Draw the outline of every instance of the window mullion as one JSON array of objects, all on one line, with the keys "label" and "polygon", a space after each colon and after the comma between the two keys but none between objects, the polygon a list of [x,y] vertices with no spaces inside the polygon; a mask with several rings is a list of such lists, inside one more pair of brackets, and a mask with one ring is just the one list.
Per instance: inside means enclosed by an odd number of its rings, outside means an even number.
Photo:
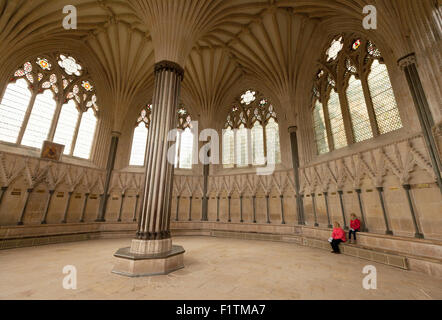
[{"label": "window mullion", "polygon": [[373,134],[374,138],[380,135],[375,113],[373,103],[370,92],[368,84],[367,78],[365,75],[361,80],[364,95],[367,107],[369,117]]},{"label": "window mullion", "polygon": [[84,114],[85,113],[80,111],[78,115],[77,120],[76,126],[73,138],[72,143],[70,154],[70,156],[74,156],[73,155],[75,149],[78,136],[80,124]]},{"label": "window mullion", "polygon": [[328,104],[323,101],[321,102],[322,104],[323,110],[325,123],[326,127],[328,144],[329,144],[329,150],[332,151],[335,149],[334,144],[333,136],[331,126],[329,114],[328,109]]},{"label": "window mullion", "polygon": [[59,101],[57,101],[56,109],[54,115],[54,117],[52,121],[51,127],[48,134],[47,140],[49,141],[53,141],[58,123],[61,112],[61,111],[63,104]]},{"label": "window mullion", "polygon": [[248,156],[247,163],[248,161],[247,165],[250,167],[253,166],[253,152],[251,138],[251,130],[249,126],[247,129],[247,152]]},{"label": "window mullion", "polygon": [[238,139],[237,138],[238,133],[238,129],[233,129],[234,133],[234,167],[237,167],[238,165],[238,160],[237,143]]},{"label": "window mullion", "polygon": [[340,102],[342,115],[346,134],[347,140],[347,144],[349,145],[355,143],[355,139],[354,136],[352,123],[350,115],[349,108],[348,100],[346,95],[346,91],[341,88],[338,91],[339,98]]},{"label": "window mullion", "polygon": [[[267,141],[266,126],[264,126],[264,123],[261,123],[262,128],[263,132],[263,141],[264,157],[266,163],[268,163],[268,159],[267,156],[268,154]],[[264,164],[265,166],[265,163]]]},{"label": "window mullion", "polygon": [[17,140],[17,144],[21,145],[23,138],[24,134],[30,118],[36,99],[37,95],[37,91],[33,91],[32,95],[25,114],[24,120],[23,120]]},{"label": "window mullion", "polygon": [[181,144],[181,140],[182,132],[178,131],[177,134],[176,141],[177,145],[176,152],[176,168],[180,169],[180,162]]}]

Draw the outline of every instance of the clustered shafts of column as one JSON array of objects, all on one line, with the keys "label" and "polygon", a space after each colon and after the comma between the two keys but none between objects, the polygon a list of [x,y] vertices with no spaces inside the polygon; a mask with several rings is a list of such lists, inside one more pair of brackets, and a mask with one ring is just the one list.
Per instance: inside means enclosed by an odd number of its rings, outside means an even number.
[{"label": "clustered shafts of column", "polygon": [[172,143],[167,141],[168,137],[170,131],[176,128],[176,109],[178,102],[181,84],[184,76],[184,70],[178,64],[168,61],[164,61],[156,64],[155,69],[155,87],[153,101],[151,128],[148,134],[147,154],[146,159],[145,186],[142,204],[142,212],[136,237],[139,240],[163,240],[171,238],[170,231],[171,198],[173,183],[173,177],[174,167],[172,162],[168,158],[168,152]]}]

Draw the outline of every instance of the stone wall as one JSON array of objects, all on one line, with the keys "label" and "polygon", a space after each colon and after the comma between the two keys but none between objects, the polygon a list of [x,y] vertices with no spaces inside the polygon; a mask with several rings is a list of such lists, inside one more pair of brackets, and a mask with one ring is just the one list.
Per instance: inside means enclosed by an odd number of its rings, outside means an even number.
[{"label": "stone wall", "polygon": [[[384,234],[386,230],[386,218],[390,230],[397,236],[414,237],[415,233],[411,210],[404,185],[410,185],[410,196],[419,231],[428,239],[442,239],[442,224],[440,191],[434,181],[434,176],[421,135],[407,137],[373,149],[300,168],[301,192],[304,202],[305,224],[311,226],[328,227],[327,209],[325,203],[325,194],[327,194],[330,220],[343,223],[343,215],[339,195],[341,190],[345,218],[348,224],[351,212],[362,217],[361,203],[367,229],[373,233]],[[46,210],[46,223],[51,224],[62,223],[65,215],[67,223],[79,223],[82,217],[84,222],[93,222],[97,217],[100,200],[103,195],[104,170],[71,164],[53,162],[32,157],[1,152],[0,179],[2,187],[2,198],[0,204],[0,225],[16,225],[20,220],[25,225],[37,225],[43,222]],[[232,223],[241,223],[241,196],[242,200],[242,222],[247,223],[267,224],[268,220],[273,225],[298,225],[293,170],[282,170],[270,175],[258,175],[252,173],[221,175],[210,175],[208,181],[208,221],[229,222],[229,201],[230,205],[230,219]],[[142,171],[133,172],[122,170],[113,173],[105,218],[107,222],[133,222],[139,214],[143,177]],[[172,220],[177,220],[177,208],[179,221],[198,221],[202,220],[203,177],[196,175],[175,175],[172,199]],[[385,208],[384,217],[378,188],[382,188]],[[360,204],[356,190],[360,190]],[[255,215],[253,209],[253,201],[255,201]],[[267,197],[269,210],[267,218]]]}]

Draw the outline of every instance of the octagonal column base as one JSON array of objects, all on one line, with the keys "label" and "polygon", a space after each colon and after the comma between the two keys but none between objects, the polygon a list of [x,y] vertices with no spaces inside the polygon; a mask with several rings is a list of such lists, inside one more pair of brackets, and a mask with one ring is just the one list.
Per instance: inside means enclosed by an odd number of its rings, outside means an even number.
[{"label": "octagonal column base", "polygon": [[182,246],[173,245],[171,250],[165,253],[147,254],[140,254],[132,253],[129,247],[118,250],[114,255],[116,259],[112,273],[129,277],[143,277],[159,275],[165,275],[178,270],[184,268],[184,255],[185,251]]}]

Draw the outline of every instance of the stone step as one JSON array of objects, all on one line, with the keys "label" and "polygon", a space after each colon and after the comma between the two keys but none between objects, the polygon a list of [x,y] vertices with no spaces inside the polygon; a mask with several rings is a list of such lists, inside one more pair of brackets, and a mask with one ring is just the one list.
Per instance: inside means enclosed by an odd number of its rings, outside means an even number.
[{"label": "stone step", "polygon": [[442,259],[435,258],[431,258],[424,256],[408,254],[403,253],[391,250],[382,249],[378,248],[371,248],[357,243],[355,244],[350,243],[346,242],[344,245],[347,247],[352,247],[361,249],[370,250],[387,254],[397,255],[400,256],[404,256],[408,258],[410,258],[422,260],[434,263],[440,263],[442,266]]},{"label": "stone step", "polygon": [[[341,253],[347,255],[363,259],[380,263],[399,268],[407,270],[409,269],[406,256],[390,253],[384,251],[376,250],[365,248],[355,245],[347,244],[344,243],[340,245]],[[329,242],[321,240],[309,238],[303,238],[303,245],[316,248],[327,250],[331,249]]]}]

